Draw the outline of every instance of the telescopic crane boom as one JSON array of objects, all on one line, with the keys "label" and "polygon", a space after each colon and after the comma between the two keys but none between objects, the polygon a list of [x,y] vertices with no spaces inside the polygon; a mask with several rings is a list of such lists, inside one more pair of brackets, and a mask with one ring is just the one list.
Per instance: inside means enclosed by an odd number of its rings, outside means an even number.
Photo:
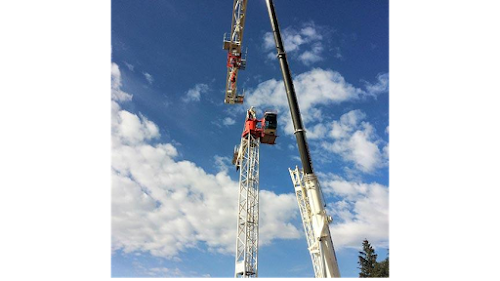
[{"label": "telescopic crane boom", "polygon": [[315,273],[315,277],[340,277],[337,261],[333,244],[328,225],[332,220],[330,216],[327,216],[324,203],[322,199],[321,189],[317,178],[314,173],[300,112],[294,87],[289,68],[285,51],[281,37],[273,0],[266,0],[266,2],[276,45],[277,53],[281,69],[291,115],[295,131],[296,138],[303,168],[300,172],[298,168],[294,170],[289,169],[295,189],[296,194],[302,218],[313,266]]}]

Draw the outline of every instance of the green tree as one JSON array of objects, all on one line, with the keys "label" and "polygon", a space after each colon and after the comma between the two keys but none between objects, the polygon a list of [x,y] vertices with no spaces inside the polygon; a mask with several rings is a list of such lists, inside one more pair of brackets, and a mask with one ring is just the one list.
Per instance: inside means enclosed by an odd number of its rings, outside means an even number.
[{"label": "green tree", "polygon": [[377,264],[376,260],[377,256],[374,250],[366,238],[363,242],[362,247],[363,245],[363,250],[358,253],[361,254],[357,257],[359,258],[358,264],[360,265],[360,270],[359,277],[364,278],[369,277],[373,277],[375,269],[376,264]]},{"label": "green tree", "polygon": [[389,277],[389,260],[388,256],[385,260],[376,263],[372,277]]},{"label": "green tree", "polygon": [[387,249],[387,258],[381,262],[377,262],[377,256],[375,253],[375,251],[367,240],[363,240],[363,252],[359,252],[360,254],[359,259],[359,263],[361,271],[359,274],[359,279],[387,279],[391,277],[391,249]]},{"label": "green tree", "polygon": [[381,278],[390,278],[391,276],[391,249],[388,249],[387,252],[387,258],[381,263],[383,264],[381,268],[380,277]]}]

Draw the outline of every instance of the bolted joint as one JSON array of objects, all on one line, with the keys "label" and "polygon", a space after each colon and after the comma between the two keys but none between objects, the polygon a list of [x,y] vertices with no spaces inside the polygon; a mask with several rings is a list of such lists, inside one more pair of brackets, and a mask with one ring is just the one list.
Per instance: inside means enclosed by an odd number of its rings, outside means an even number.
[{"label": "bolted joint", "polygon": [[326,219],[328,224],[330,224],[334,221],[333,220],[332,216],[328,215],[327,214]]}]

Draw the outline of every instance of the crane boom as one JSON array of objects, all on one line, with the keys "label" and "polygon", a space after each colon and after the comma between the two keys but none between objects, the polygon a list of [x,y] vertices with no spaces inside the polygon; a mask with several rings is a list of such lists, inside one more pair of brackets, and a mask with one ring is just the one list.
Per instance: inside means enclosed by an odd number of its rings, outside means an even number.
[{"label": "crane boom", "polygon": [[242,47],[243,33],[245,25],[247,0],[234,0],[232,17],[231,30],[230,34],[224,34],[223,41],[223,49],[228,50],[226,83],[225,96],[224,102],[231,104],[239,104],[243,103],[243,95],[238,95],[236,86],[239,70],[244,70],[246,66],[246,53],[242,54]]},{"label": "crane boom", "polygon": [[301,172],[297,167],[294,171],[289,170],[291,175],[303,221],[307,241],[312,260],[315,273],[315,277],[340,277],[336,256],[329,228],[331,217],[327,216],[318,179],[314,174],[308,146],[295,91],[289,68],[285,50],[283,44],[275,11],[273,0],[266,0],[269,15],[273,32],[284,83],[293,124],[303,169]]}]

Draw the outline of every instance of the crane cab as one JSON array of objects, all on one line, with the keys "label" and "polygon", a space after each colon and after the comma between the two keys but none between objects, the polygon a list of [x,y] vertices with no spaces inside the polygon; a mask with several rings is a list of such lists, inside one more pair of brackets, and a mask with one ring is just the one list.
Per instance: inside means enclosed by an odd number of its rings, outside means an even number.
[{"label": "crane cab", "polygon": [[247,116],[245,122],[244,129],[242,135],[243,138],[250,134],[256,138],[259,138],[261,143],[268,144],[274,144],[277,136],[276,132],[277,128],[277,113],[272,111],[265,111],[263,119],[257,119],[254,112],[253,107],[247,111]]},{"label": "crane cab", "polygon": [[264,113],[264,117],[262,120],[262,124],[261,126],[263,130],[261,139],[261,143],[271,144],[275,144],[277,125],[277,112],[267,111]]},{"label": "crane cab", "polygon": [[267,134],[276,134],[277,124],[277,113],[268,111],[264,113],[264,125],[263,123],[264,133]]}]

